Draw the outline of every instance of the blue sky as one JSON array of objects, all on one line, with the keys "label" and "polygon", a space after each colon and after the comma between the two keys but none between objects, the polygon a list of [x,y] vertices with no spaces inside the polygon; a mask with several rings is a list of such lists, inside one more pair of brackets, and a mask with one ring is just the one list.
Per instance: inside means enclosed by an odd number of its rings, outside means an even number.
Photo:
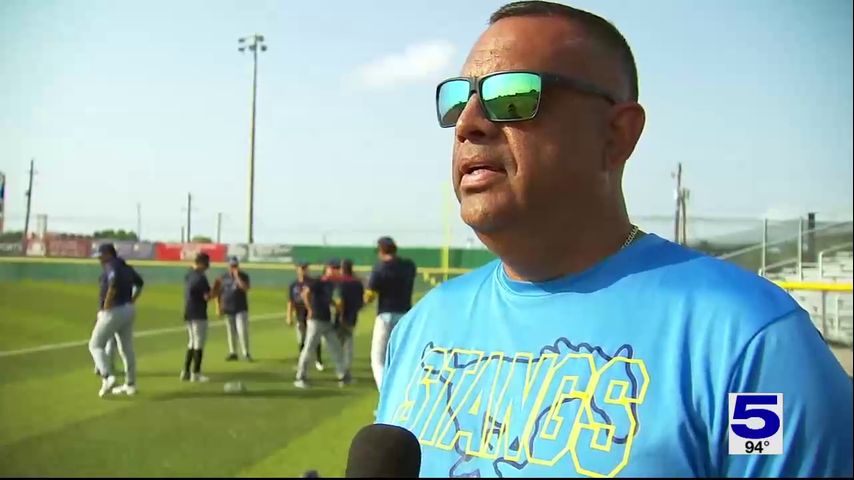
[{"label": "blue sky", "polygon": [[[194,193],[194,233],[214,235],[216,212],[224,212],[223,241],[245,241],[251,60],[237,51],[237,38],[255,32],[265,35],[269,49],[260,57],[257,132],[256,242],[320,243],[363,243],[384,232],[399,236],[403,243],[437,244],[444,238],[445,212],[449,211],[451,131],[437,128],[433,107],[434,84],[459,70],[467,51],[500,1],[360,2],[213,1],[151,2],[3,0],[0,4],[0,169],[7,174],[7,229],[22,229],[27,165],[35,157],[37,172],[32,212],[48,214],[49,229],[89,232],[97,228],[136,227],[136,203],[142,203],[143,236],[171,240],[179,238],[187,191]],[[648,114],[647,127],[627,170],[625,188],[630,210],[649,229],[669,236],[674,186],[670,174],[681,160],[690,193],[689,213],[697,217],[789,217],[813,209],[822,218],[852,218],[852,2],[844,0],[735,0],[699,2],[678,1],[586,0],[571,3],[613,20],[630,42],[638,63],[642,102]],[[453,210],[454,244],[472,236]]]}]

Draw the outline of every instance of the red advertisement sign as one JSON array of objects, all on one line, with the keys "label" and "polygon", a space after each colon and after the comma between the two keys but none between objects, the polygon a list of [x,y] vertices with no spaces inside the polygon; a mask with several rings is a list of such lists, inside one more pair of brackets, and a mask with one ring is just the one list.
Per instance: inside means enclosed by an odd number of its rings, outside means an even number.
[{"label": "red advertisement sign", "polygon": [[198,253],[204,252],[208,254],[212,262],[225,262],[227,254],[227,246],[224,244],[209,244],[195,243],[191,244],[171,243],[157,243],[155,246],[155,257],[157,260],[174,261],[192,261]]},{"label": "red advertisement sign", "polygon": [[53,257],[64,257],[85,258],[90,256],[91,252],[91,239],[69,239],[49,238],[47,241],[47,255]]}]

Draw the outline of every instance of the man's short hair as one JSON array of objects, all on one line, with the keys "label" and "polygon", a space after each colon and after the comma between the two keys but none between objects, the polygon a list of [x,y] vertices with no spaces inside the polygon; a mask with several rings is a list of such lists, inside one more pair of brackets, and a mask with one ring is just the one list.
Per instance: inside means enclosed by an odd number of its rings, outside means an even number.
[{"label": "man's short hair", "polygon": [[397,251],[397,247],[395,242],[390,236],[384,236],[379,238],[377,242],[377,246],[380,252],[384,254],[391,255],[395,254]]},{"label": "man's short hair", "polygon": [[[561,17],[581,25],[593,41],[611,51],[618,59],[623,73],[628,81],[629,89],[629,99],[623,99],[637,101],[639,97],[638,75],[634,56],[628,43],[616,27],[605,19],[589,12],[565,5],[551,2],[537,0],[535,1],[527,0],[509,3],[501,7],[490,17],[489,24],[491,25],[504,18],[527,16],[550,16]],[[618,100],[621,95],[617,94]]]},{"label": "man's short hair", "polygon": [[103,255],[104,254],[108,254],[114,257],[117,257],[117,252],[113,243],[105,243],[98,246],[98,250],[99,254]]},{"label": "man's short hair", "polygon": [[352,275],[353,271],[353,261],[350,259],[346,259],[342,260],[341,265],[342,273],[349,275]]},{"label": "man's short hair", "polygon": [[196,254],[195,260],[195,264],[209,266],[210,264],[210,258],[208,254],[203,252]]}]

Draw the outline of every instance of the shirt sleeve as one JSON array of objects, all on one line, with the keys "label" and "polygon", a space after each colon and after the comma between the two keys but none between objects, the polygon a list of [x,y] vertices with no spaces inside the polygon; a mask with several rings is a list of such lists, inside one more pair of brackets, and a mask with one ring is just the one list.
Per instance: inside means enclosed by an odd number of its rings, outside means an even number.
[{"label": "shirt sleeve", "polygon": [[[819,334],[806,312],[800,309],[768,325],[749,342],[732,374],[729,392],[783,394],[783,446],[781,455],[726,455],[721,477],[852,477],[852,382]],[[722,402],[727,411],[718,412],[729,419],[728,402]],[[728,438],[721,438],[719,444],[728,446]]]},{"label": "shirt sleeve", "polygon": [[132,275],[133,284],[137,289],[137,290],[141,289],[144,285],[144,281],[142,277],[140,276],[136,270],[131,267],[129,267]]},{"label": "shirt sleeve", "polygon": [[378,291],[380,287],[381,270],[381,266],[377,265],[373,269],[369,277],[368,282],[368,290]]},{"label": "shirt sleeve", "polygon": [[104,274],[106,279],[107,286],[114,284],[116,280],[116,273],[115,269],[112,265],[108,263],[105,268]]},{"label": "shirt sleeve", "polygon": [[354,295],[354,300],[356,301],[357,309],[363,308],[364,304],[364,299],[363,301],[364,293],[364,286],[360,281],[355,283],[355,289],[356,293]]}]

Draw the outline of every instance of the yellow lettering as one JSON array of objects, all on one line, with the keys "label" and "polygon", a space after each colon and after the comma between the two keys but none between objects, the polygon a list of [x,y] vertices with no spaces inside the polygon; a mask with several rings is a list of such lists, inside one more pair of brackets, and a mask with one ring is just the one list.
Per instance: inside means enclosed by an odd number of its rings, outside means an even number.
[{"label": "yellow lettering", "polygon": [[577,474],[596,477],[616,476],[627,465],[638,426],[636,408],[644,402],[650,380],[644,362],[636,358],[616,357],[607,361],[596,353],[572,352],[564,353],[546,352],[536,359],[532,353],[517,352],[510,359],[502,352],[487,353],[480,350],[433,348],[425,352],[421,363],[408,381],[403,400],[394,412],[395,421],[416,433],[421,444],[449,451],[456,449],[473,457],[491,460],[501,457],[508,462],[522,462],[526,460],[531,464],[553,467],[569,453]]},{"label": "yellow lettering", "polygon": [[[544,383],[542,387],[541,398],[549,391],[552,378],[557,372],[567,370],[579,373],[574,375],[562,375],[545,418],[538,436],[535,452],[526,451],[530,463],[548,466],[553,466],[565,456],[570,450],[570,438],[572,434],[572,428],[566,438],[561,442],[560,436],[561,428],[564,422],[564,416],[560,413],[569,400],[577,400],[576,405],[577,411],[572,426],[578,421],[585,403],[589,401],[591,391],[595,386],[592,381],[587,381],[585,386],[579,385],[585,383],[581,378],[591,378],[591,372],[595,371],[595,362],[591,353],[566,353],[558,363],[552,366],[549,371],[549,381]],[[542,411],[539,404],[533,409],[529,419],[529,425],[533,428],[538,417]]]},{"label": "yellow lettering", "polygon": [[[593,373],[590,383],[593,387],[593,393],[584,404],[584,415],[577,418],[570,437],[570,452],[577,472],[588,476],[605,477],[613,477],[627,465],[637,427],[637,421],[631,407],[643,403],[649,383],[649,379],[644,362],[638,359],[621,357],[615,357]],[[580,448],[592,453],[583,457],[592,458],[612,460],[612,467],[606,471],[596,471],[585,467]],[[610,425],[599,421],[592,409],[590,400],[601,392],[601,385],[606,385],[606,390],[597,405],[606,411],[610,419]],[[626,375],[625,370],[629,368],[636,378],[638,390],[635,396],[631,396],[631,388],[629,382],[623,379]],[[618,428],[626,441],[619,446],[614,441]],[[616,447],[618,455],[597,456],[594,452],[611,453]],[[581,433],[586,433],[589,438],[587,445],[580,441]],[[607,378],[602,380],[607,373]]]},{"label": "yellow lettering", "polygon": [[[425,399],[422,403],[416,418],[412,426],[417,426],[424,417],[427,408],[432,402],[432,407],[419,432],[418,437],[422,444],[431,445],[431,440],[424,441],[424,437],[427,432],[436,409],[442,402],[449,383],[453,380],[455,371],[451,366],[452,356],[445,348],[434,348],[425,355],[424,361],[425,369],[420,385],[425,389]],[[433,393],[438,388],[438,392]]]},{"label": "yellow lettering", "polygon": [[[454,354],[461,360],[457,363],[469,364],[455,386],[452,396],[445,409],[444,413],[449,414],[447,421],[438,426],[434,436],[438,434],[439,440],[436,447],[446,450],[452,450],[457,441],[464,438],[466,452],[470,454],[472,433],[462,428],[458,431],[453,432],[455,421],[468,403],[469,398],[478,387],[485,371],[494,356],[484,360],[484,352],[469,350],[454,350]],[[448,432],[454,433],[449,439]],[[470,422],[461,422],[470,426]]]},{"label": "yellow lettering", "polygon": [[[412,411],[415,407],[422,381],[425,375],[425,370],[420,363],[413,372],[408,382],[403,401],[397,408],[393,417],[395,421],[405,427],[409,421]],[[423,402],[429,401],[429,397],[429,393],[425,393],[428,397],[423,400]]]},{"label": "yellow lettering", "polygon": [[556,371],[566,363],[566,358],[560,362],[555,364],[558,357],[557,353],[549,352],[542,355],[537,363],[536,369],[539,370],[544,364],[548,364],[545,377],[539,387],[535,401],[528,411],[528,415],[522,437],[521,438],[525,454],[530,463],[536,464],[548,465],[548,461],[536,458],[531,450],[530,440],[545,396],[548,391]]}]

